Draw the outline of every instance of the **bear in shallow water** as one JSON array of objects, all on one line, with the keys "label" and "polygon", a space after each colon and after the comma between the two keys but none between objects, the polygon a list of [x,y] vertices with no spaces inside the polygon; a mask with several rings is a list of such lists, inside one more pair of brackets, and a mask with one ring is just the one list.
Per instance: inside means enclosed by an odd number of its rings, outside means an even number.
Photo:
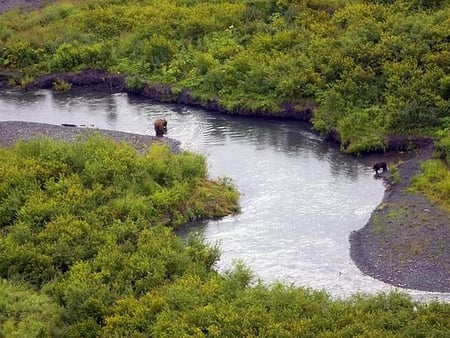
[{"label": "bear in shallow water", "polygon": [[382,169],[382,173],[385,173],[387,170],[387,163],[385,162],[378,162],[373,165],[373,169],[376,173],[377,175],[379,171],[381,169]]},{"label": "bear in shallow water", "polygon": [[167,121],[164,119],[157,119],[154,123],[155,132],[157,137],[163,137],[163,135],[167,133]]}]

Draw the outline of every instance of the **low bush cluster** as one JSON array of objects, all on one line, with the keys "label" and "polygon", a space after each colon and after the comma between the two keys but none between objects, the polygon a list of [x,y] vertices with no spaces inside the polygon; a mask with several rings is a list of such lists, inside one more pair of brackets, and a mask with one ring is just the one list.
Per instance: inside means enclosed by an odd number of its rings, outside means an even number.
[{"label": "low bush cluster", "polygon": [[[205,157],[189,152],[174,154],[163,144],[153,144],[144,155],[140,155],[131,147],[96,135],[71,143],[57,142],[44,138],[18,143],[9,148],[0,148],[0,249],[2,253],[0,264],[0,278],[14,282],[27,284],[38,290],[45,289],[64,310],[65,320],[77,328],[86,326],[88,331],[103,322],[110,306],[123,296],[141,295],[169,282],[190,271],[205,274],[218,258],[217,249],[204,247],[198,240],[187,246],[170,230],[194,218],[217,217],[238,211],[238,193],[227,180],[214,181],[207,179]],[[5,321],[5,331],[9,324],[9,309]]]}]

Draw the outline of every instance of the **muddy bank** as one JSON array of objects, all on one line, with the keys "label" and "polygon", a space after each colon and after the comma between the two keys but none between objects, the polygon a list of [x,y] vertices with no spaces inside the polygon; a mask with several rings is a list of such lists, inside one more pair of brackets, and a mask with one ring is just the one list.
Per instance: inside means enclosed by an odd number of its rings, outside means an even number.
[{"label": "muddy bank", "polygon": [[390,284],[405,288],[439,292],[450,292],[450,250],[448,246],[450,242],[450,214],[432,203],[423,195],[406,191],[412,179],[419,171],[421,162],[431,158],[433,146],[429,144],[419,150],[415,157],[397,166],[401,181],[394,182],[392,174],[386,175],[385,180],[387,187],[383,201],[372,214],[366,226],[350,235],[351,257],[359,269],[366,274]]}]

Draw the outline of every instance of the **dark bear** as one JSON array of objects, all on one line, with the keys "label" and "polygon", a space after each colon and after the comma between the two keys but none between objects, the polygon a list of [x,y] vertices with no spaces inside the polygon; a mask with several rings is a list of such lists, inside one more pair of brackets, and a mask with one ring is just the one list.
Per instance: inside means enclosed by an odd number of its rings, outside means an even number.
[{"label": "dark bear", "polygon": [[163,137],[163,135],[167,133],[167,121],[164,119],[158,119],[154,122],[154,126],[157,138],[158,137]]},{"label": "dark bear", "polygon": [[386,172],[387,170],[387,163],[385,162],[378,162],[373,165],[373,169],[376,173],[377,174],[380,169],[382,169],[382,173]]}]

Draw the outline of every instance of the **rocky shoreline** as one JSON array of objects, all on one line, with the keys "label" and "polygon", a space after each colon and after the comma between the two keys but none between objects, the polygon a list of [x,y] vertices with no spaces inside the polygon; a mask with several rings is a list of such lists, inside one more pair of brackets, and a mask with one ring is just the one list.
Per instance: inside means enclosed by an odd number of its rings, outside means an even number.
[{"label": "rocky shoreline", "polygon": [[431,157],[434,147],[430,144],[417,150],[417,155],[405,162],[398,165],[399,180],[394,180],[392,173],[384,177],[387,188],[382,202],[373,212],[366,226],[350,235],[350,252],[352,260],[363,273],[392,285],[404,288],[438,292],[450,292],[450,250],[448,246],[450,242],[450,214],[444,210],[430,202],[424,195],[408,191],[412,178],[419,172],[421,163]]},{"label": "rocky shoreline", "polygon": [[97,133],[114,139],[119,142],[124,142],[133,146],[137,151],[142,152],[146,150],[151,143],[158,142],[164,142],[175,154],[181,151],[179,141],[166,137],[159,137],[146,135],[134,134],[125,132],[83,127],[65,126],[61,126],[42,123],[15,121],[0,121],[0,146],[8,146],[19,140],[27,140],[39,137],[48,137],[57,140],[68,142],[73,141],[81,137],[86,137]]}]

